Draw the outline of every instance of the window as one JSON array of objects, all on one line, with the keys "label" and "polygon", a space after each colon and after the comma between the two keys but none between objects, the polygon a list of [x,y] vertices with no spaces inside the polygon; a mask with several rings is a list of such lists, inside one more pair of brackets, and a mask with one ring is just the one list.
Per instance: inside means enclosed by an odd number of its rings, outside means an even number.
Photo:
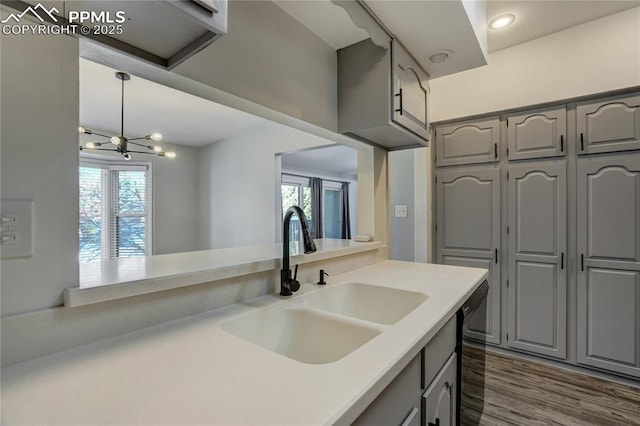
[{"label": "window", "polygon": [[[311,228],[312,224],[312,204],[311,189],[309,186],[309,179],[283,175],[281,187],[282,203],[282,215],[292,206],[296,205],[302,208],[307,219],[307,223]],[[291,220],[290,229],[290,241],[299,241],[300,228],[298,216],[294,215]]]},{"label": "window", "polygon": [[151,254],[151,171],[149,165],[127,165],[99,163],[81,163],[79,170],[79,237],[80,241],[79,262],[120,257],[139,257]]},{"label": "window", "polygon": [[323,236],[326,238],[342,238],[342,186],[338,183],[330,181],[323,181],[323,200],[322,204],[323,208]]}]

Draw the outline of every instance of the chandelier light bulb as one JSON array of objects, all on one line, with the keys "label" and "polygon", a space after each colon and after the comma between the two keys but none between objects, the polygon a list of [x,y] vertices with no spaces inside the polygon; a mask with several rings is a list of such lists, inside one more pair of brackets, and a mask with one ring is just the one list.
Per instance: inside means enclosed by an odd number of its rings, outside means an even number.
[{"label": "chandelier light bulb", "polygon": [[85,128],[81,126],[78,127],[78,131],[79,133],[83,133],[85,132]]},{"label": "chandelier light bulb", "polygon": [[112,136],[110,140],[112,144],[116,145],[117,146],[121,144],[121,138],[117,136]]},{"label": "chandelier light bulb", "polygon": [[124,159],[128,161],[131,160],[131,155],[128,153],[124,153],[123,156]]},{"label": "chandelier light bulb", "polygon": [[85,144],[85,148],[90,149],[95,149],[97,147],[96,143],[92,142],[89,142]]},{"label": "chandelier light bulb", "polygon": [[162,147],[155,145],[149,145],[146,147],[152,150],[156,153],[158,153],[162,152]]},{"label": "chandelier light bulb", "polygon": [[87,134],[91,134],[93,133],[92,131],[81,126],[78,127],[78,132],[81,133]]},{"label": "chandelier light bulb", "polygon": [[158,132],[154,132],[148,136],[148,139],[156,141],[161,141],[162,139],[162,134]]},{"label": "chandelier light bulb", "polygon": [[176,157],[176,153],[174,152],[166,152],[165,155],[166,158],[171,159],[175,159]]}]

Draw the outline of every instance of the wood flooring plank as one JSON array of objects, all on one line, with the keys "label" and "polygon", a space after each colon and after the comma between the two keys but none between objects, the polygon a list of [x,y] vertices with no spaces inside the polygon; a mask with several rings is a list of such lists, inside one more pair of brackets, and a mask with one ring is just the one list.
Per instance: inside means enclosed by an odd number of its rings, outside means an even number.
[{"label": "wood flooring plank", "polygon": [[[485,353],[484,406],[481,400],[481,388],[483,379],[479,371],[482,365],[482,352],[474,347],[465,345],[463,360],[465,371],[463,391],[462,424],[466,426],[474,425],[491,426],[533,426],[542,425],[575,426],[640,426],[640,387],[636,388],[530,361],[490,352]],[[480,417],[481,405],[484,410]]]}]

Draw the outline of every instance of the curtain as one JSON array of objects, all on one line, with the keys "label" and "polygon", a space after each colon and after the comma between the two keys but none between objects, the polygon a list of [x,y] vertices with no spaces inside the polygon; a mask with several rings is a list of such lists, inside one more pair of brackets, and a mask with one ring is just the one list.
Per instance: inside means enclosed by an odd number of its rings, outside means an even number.
[{"label": "curtain", "polygon": [[311,193],[312,223],[312,231],[314,238],[323,238],[322,227],[322,189],[323,191],[322,179],[313,176],[310,180]]},{"label": "curtain", "polygon": [[351,239],[350,219],[349,202],[349,182],[342,182],[342,202],[341,239]]}]

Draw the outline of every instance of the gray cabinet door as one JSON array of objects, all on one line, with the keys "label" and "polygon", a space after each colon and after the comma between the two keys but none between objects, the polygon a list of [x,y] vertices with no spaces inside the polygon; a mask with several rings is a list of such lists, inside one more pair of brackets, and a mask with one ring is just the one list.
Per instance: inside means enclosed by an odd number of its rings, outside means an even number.
[{"label": "gray cabinet door", "polygon": [[456,425],[456,379],[457,375],[456,354],[452,354],[448,361],[423,395],[423,408],[425,412],[426,425],[452,426]]},{"label": "gray cabinet door", "polygon": [[566,151],[566,105],[562,106],[535,110],[524,113],[513,114],[508,116],[507,121],[508,147],[508,160],[515,160],[564,156]]},{"label": "gray cabinet door", "polygon": [[566,292],[566,165],[564,161],[557,162],[533,163],[509,167],[508,182],[509,216],[508,226],[509,234],[508,321],[508,346],[562,359],[566,359],[566,317],[567,313]]},{"label": "gray cabinet door", "polygon": [[420,420],[419,412],[421,392],[421,371],[422,365],[421,358],[421,354],[418,354],[364,411],[355,421],[352,425],[413,425]]},{"label": "gray cabinet door", "polygon": [[577,154],[584,154],[623,151],[640,149],[640,92],[635,94],[612,97],[578,104],[576,109],[577,119]]},{"label": "gray cabinet door", "polygon": [[466,336],[496,344],[500,344],[500,270],[498,266],[500,251],[500,170],[493,168],[486,169],[469,168],[452,171],[439,171],[437,175],[437,252],[438,263],[453,265],[485,268],[489,270],[489,292],[486,307],[478,309],[470,319]]},{"label": "gray cabinet door", "polygon": [[577,199],[578,223],[577,302],[578,314],[577,358],[580,363],[633,376],[640,378],[640,154],[605,157],[600,159],[581,159],[578,163]]},{"label": "gray cabinet door", "polygon": [[393,121],[418,135],[424,139],[429,141],[428,100],[428,76],[399,43],[392,40],[392,72],[394,96]]},{"label": "gray cabinet door", "polygon": [[500,159],[498,147],[500,136],[499,118],[496,117],[441,126],[436,127],[436,166],[442,166],[496,162]]}]

